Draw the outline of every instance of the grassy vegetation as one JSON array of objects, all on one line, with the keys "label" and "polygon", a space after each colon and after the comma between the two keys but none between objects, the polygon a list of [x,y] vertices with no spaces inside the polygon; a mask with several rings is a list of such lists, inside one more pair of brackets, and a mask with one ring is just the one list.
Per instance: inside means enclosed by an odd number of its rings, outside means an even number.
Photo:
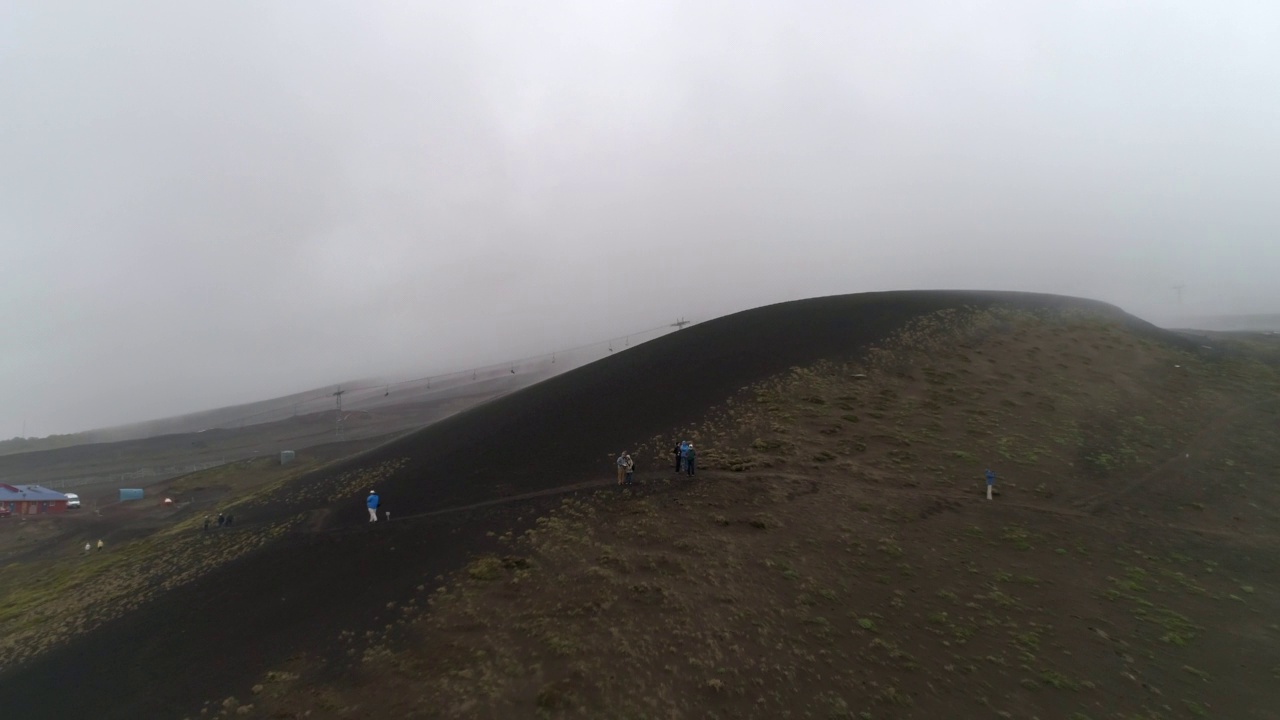
[{"label": "grassy vegetation", "polygon": [[[105,551],[80,552],[70,543],[67,552],[42,557],[36,572],[26,563],[12,563],[0,569],[0,668],[19,663],[142,605],[151,598],[189,582],[211,570],[277,540],[302,525],[307,518],[301,514],[274,521],[204,533],[201,528],[205,512],[192,512],[170,517],[143,536],[108,545]],[[307,462],[283,467],[264,459],[223,466],[187,476],[172,484],[176,494],[213,486],[221,489],[224,500],[218,509],[238,514],[266,504],[298,501],[314,497],[345,497],[395,469],[397,463],[331,476],[294,491],[291,480],[316,468]]]}]

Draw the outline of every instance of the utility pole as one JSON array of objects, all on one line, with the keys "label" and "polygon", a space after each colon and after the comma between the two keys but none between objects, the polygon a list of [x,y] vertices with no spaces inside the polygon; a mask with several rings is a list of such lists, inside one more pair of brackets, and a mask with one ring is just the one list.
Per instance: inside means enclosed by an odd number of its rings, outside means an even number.
[{"label": "utility pole", "polygon": [[342,427],[342,402],[341,397],[346,392],[340,388],[332,394],[336,401],[335,432],[337,437],[340,442],[343,438]]},{"label": "utility pole", "polygon": [[1177,284],[1172,287],[1175,292],[1177,301],[1180,306],[1182,303],[1182,292],[1185,287],[1185,284]]},{"label": "utility pole", "polygon": [[669,325],[678,329],[683,329],[684,325],[685,326],[691,323],[688,321],[681,316],[676,322]]}]

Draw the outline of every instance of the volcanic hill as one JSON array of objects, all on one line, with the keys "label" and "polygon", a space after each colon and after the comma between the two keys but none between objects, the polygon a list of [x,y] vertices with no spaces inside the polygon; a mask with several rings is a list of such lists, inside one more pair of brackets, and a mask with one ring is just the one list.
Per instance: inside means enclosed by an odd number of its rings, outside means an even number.
[{"label": "volcanic hill", "polygon": [[[970,292],[904,292],[818,298],[739,313],[682,330],[469,410],[346,460],[289,478],[241,500],[232,530],[203,534],[193,518],[117,552],[102,580],[130,590],[90,618],[8,619],[28,644],[0,649],[0,685],[25,689],[2,700],[5,718],[272,717],[1096,718],[1266,717],[1280,702],[1280,608],[1276,420],[1280,415],[1280,349],[1259,338],[1206,340],[1165,332],[1101,303],[1053,296]],[[673,473],[670,445],[685,437],[701,449],[696,477]],[[639,489],[613,486],[613,456],[624,448],[637,456]],[[392,519],[370,524],[362,504],[370,488],[378,490]],[[998,475],[995,500],[986,500],[981,477],[988,467]]]}]

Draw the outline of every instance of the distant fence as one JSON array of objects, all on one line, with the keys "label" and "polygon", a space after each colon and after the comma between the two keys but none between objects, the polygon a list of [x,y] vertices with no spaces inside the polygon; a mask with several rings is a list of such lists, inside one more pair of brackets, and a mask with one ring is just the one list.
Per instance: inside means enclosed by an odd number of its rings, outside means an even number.
[{"label": "distant fence", "polygon": [[92,485],[114,483],[134,482],[140,480],[161,481],[227,464],[225,460],[184,466],[169,466],[161,468],[143,468],[130,472],[61,479],[38,483],[44,487],[55,490],[65,490]]}]

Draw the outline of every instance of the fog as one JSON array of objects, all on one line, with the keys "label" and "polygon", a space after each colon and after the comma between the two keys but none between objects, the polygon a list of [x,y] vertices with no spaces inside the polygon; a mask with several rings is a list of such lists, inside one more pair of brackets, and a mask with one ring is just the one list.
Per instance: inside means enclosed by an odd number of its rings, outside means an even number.
[{"label": "fog", "polygon": [[1280,217],[1274,202],[1280,183],[1280,6],[1255,2],[907,2],[171,3],[8,0],[0,8],[0,437],[71,432],[241,402],[383,372],[451,370],[613,337],[686,317],[700,320],[770,302],[834,293],[923,288],[1019,289],[1096,297],[1152,319],[1280,311]]}]

